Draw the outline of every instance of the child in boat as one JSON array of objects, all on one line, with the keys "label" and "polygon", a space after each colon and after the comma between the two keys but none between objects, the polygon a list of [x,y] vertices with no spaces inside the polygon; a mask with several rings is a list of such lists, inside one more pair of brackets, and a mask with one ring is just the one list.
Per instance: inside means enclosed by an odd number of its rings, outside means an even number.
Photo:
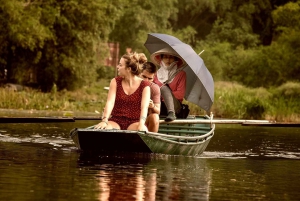
[{"label": "child in boat", "polygon": [[110,83],[108,95],[107,100],[103,114],[102,121],[93,128],[98,129],[111,129],[132,130],[147,131],[147,127],[145,125],[148,109],[150,97],[150,83],[145,81],[139,77],[140,71],[141,73],[142,66],[147,60],[146,56],[142,53],[130,53],[122,56],[119,63],[117,67],[118,76],[112,79]]},{"label": "child in boat", "polygon": [[151,93],[149,106],[148,109],[148,115],[145,123],[148,129],[148,131],[154,132],[158,132],[159,124],[160,105],[161,103],[160,98],[161,100],[161,95],[159,86],[157,84],[153,83],[154,77],[157,70],[157,67],[151,62],[147,62],[143,64],[142,69],[140,76],[144,81],[148,81],[152,84],[150,84],[150,89]]}]

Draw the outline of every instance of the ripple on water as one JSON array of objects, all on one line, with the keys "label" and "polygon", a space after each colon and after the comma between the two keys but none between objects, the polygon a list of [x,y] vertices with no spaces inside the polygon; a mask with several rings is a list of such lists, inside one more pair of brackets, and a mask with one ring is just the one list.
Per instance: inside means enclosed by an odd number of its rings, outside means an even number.
[{"label": "ripple on water", "polygon": [[30,137],[19,137],[11,136],[8,134],[6,135],[0,134],[0,142],[20,143],[32,143],[47,144],[51,145],[55,147],[61,147],[65,145],[72,145],[74,144],[72,140],[70,139],[59,137],[46,137],[38,135],[33,135]]},{"label": "ripple on water", "polygon": [[201,156],[197,156],[197,158],[213,158],[240,159],[250,158],[255,159],[255,158],[260,159],[298,159],[299,161],[300,157],[300,153],[294,152],[287,152],[283,151],[281,152],[277,152],[271,153],[271,152],[266,154],[262,153],[252,153],[247,152],[243,153],[227,152],[207,152],[205,151]]}]

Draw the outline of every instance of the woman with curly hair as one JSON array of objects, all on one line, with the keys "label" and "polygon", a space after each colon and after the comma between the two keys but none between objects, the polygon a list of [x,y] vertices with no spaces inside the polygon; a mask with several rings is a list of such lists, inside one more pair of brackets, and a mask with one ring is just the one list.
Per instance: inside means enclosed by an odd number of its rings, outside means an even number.
[{"label": "woman with curly hair", "polygon": [[150,91],[149,82],[143,81],[139,76],[143,65],[147,60],[146,56],[142,53],[130,53],[122,56],[119,63],[117,67],[118,76],[112,79],[110,83],[108,95],[106,105],[103,114],[101,122],[95,126],[95,129],[111,129],[132,130],[147,131],[147,127],[145,125],[148,109],[150,98]]}]

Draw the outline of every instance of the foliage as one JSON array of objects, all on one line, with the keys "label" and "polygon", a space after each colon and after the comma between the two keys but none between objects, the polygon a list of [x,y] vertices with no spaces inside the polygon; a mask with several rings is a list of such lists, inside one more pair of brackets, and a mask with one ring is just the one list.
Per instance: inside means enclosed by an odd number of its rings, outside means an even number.
[{"label": "foliage", "polygon": [[300,98],[300,83],[296,82],[288,82],[280,86],[275,88],[271,88],[270,91],[274,91],[271,93],[273,94],[273,98],[285,97],[287,99],[292,99],[299,100]]},{"label": "foliage", "polygon": [[268,100],[272,95],[263,88],[253,89],[247,88],[241,85],[235,83],[221,82],[217,82],[215,86],[216,87],[215,98],[215,102],[213,106],[212,110],[215,116],[219,117],[228,118],[229,115],[231,119],[232,118],[243,119],[249,119],[247,118],[253,119],[257,118],[260,119],[264,118],[265,113],[269,108],[268,104]]},{"label": "foliage", "polygon": [[77,0],[63,1],[54,0],[46,1],[38,1],[23,3],[23,1],[17,0],[8,1],[0,0],[1,10],[0,15],[1,27],[0,25],[1,44],[5,44],[0,49],[0,64],[8,70],[8,79],[13,82],[26,83],[29,81],[28,72],[37,73],[37,83],[43,91],[50,91],[53,85],[56,84],[59,90],[65,89],[73,89],[82,85],[88,80],[87,77],[92,78],[96,69],[96,48],[103,42],[107,41],[108,36],[120,11],[116,8],[119,2],[115,0],[113,5],[104,0],[91,0],[81,1]]},{"label": "foliage", "polygon": [[272,102],[272,107],[270,110],[270,116],[273,116],[273,118],[279,121],[293,121],[300,113],[300,101],[299,103],[300,95],[300,83],[298,82],[288,82],[276,88],[274,88],[274,87],[270,89],[271,94],[272,92],[272,97],[270,98],[270,102]]},{"label": "foliage", "polygon": [[146,52],[143,46],[145,42],[147,37],[147,33],[154,32],[171,33],[169,29],[172,29],[170,22],[168,20],[173,17],[175,17],[178,10],[175,4],[177,0],[134,0],[132,1],[126,1],[125,0],[123,4],[119,4],[122,14],[119,19],[115,23],[115,27],[110,34],[110,40],[114,42],[120,42],[120,55],[124,54],[127,47],[133,48],[133,51]]},{"label": "foliage", "polygon": [[231,45],[228,43],[218,43],[214,45],[210,45],[212,44],[202,41],[196,46],[195,51],[199,52],[199,54],[202,50],[206,50],[200,55],[204,61],[207,68],[208,68],[212,75],[214,79],[214,81],[227,80],[231,80],[231,75],[230,70],[233,66],[230,62],[230,58],[233,54],[231,49]]},{"label": "foliage", "polygon": [[104,87],[109,85],[109,81],[105,79],[90,85],[84,86],[83,88],[73,91],[74,92],[64,90],[57,92],[54,85],[51,93],[43,93],[40,91],[32,89],[26,89],[22,91],[15,91],[8,89],[0,88],[0,108],[12,109],[29,110],[38,110],[61,111],[83,111],[87,112],[102,111],[103,107],[104,107],[107,95],[107,90],[104,89]]},{"label": "foliage", "polygon": [[[231,79],[247,86],[254,87],[264,86],[265,87],[278,86],[290,81],[300,81],[300,58],[294,56],[300,54],[300,39],[298,35],[299,31],[299,20],[298,25],[294,22],[300,17],[299,13],[299,4],[291,3],[281,7],[274,11],[274,18],[277,23],[281,24],[278,28],[277,36],[270,46],[259,46],[259,47],[247,50],[237,50],[233,51],[235,57],[227,62],[232,65],[230,74],[228,70],[223,70],[224,75],[223,79],[226,80],[225,74],[226,75],[231,75]],[[287,19],[292,19],[292,22],[283,23],[286,15],[282,14],[282,9],[288,9],[283,13],[292,13],[296,10],[293,15],[294,20],[290,17]],[[295,5],[292,10],[291,5]]]},{"label": "foliage", "polygon": [[191,45],[195,46],[197,40],[201,40],[205,39],[206,35],[208,35],[212,29],[214,21],[217,19],[218,13],[217,9],[221,11],[222,10],[230,7],[232,0],[219,2],[214,0],[196,0],[192,1],[188,0],[179,0],[178,3],[178,14],[176,18],[169,19],[175,31],[185,29],[191,26],[196,33],[193,40],[190,41],[182,40]]},{"label": "foliage", "polygon": [[98,81],[102,79],[113,79],[111,78],[115,77],[115,68],[110,66],[102,66],[98,68],[97,67],[96,73],[97,71],[97,81]]},{"label": "foliage", "polygon": [[[249,88],[236,83],[222,82],[215,82],[215,101],[211,110],[215,118],[251,119],[266,119],[280,121],[300,121],[300,110],[299,95],[300,83],[293,82],[287,83],[279,87],[270,89],[261,88]],[[102,79],[97,82],[92,83],[74,91],[55,91],[55,87],[52,88],[52,93],[43,93],[37,90],[27,89],[18,92],[12,91],[8,89],[0,88],[0,108],[27,110],[67,111],[74,112],[93,112],[97,111],[101,112],[106,103],[107,91],[103,88],[109,86],[110,79]],[[183,102],[189,105],[191,115],[204,115],[207,113],[195,105],[185,101]]]},{"label": "foliage", "polygon": [[284,5],[280,6],[275,10],[272,13],[273,19],[276,26],[276,31],[278,32],[282,32],[286,34],[287,34],[292,30],[294,29],[299,30],[300,28],[300,13],[299,15],[300,7],[300,2],[299,0],[296,2],[289,2]]},{"label": "foliage", "polygon": [[[229,85],[223,84],[229,88],[217,91],[220,86],[216,86],[216,102],[213,106],[217,115],[222,116],[255,118],[253,111],[259,111],[258,119],[269,115],[276,118],[281,118],[288,104],[289,116],[295,115],[295,111],[299,112],[295,99],[297,90],[293,88],[292,97],[286,94],[278,95],[279,91],[291,90],[289,86],[300,81],[300,54],[300,39],[299,35],[300,23],[300,1],[295,0],[291,1],[285,0],[276,1],[264,0],[251,0],[247,1],[231,0],[134,0],[130,1],[122,0],[109,1],[105,0],[88,0],[84,1],[74,0],[63,1],[59,0],[37,0],[33,1],[11,0],[0,0],[0,76],[4,76],[4,70],[7,69],[7,81],[26,85],[36,82],[43,92],[52,91],[52,95],[90,85],[96,80],[101,81],[112,78],[115,73],[101,63],[108,54],[107,42],[116,42],[120,44],[120,55],[124,54],[127,47],[131,47],[133,51],[148,53],[144,46],[148,32],[156,32],[170,34],[191,45],[197,53],[205,50],[201,55],[207,67],[212,74],[215,81],[231,81],[238,84]],[[199,113],[196,107],[190,106],[192,112]],[[87,93],[94,93],[88,86]],[[261,96],[261,91],[269,96]],[[275,87],[279,87],[276,92],[272,91]],[[268,88],[273,96],[271,98]],[[41,100],[46,101],[42,96]]]},{"label": "foliage", "polygon": [[266,109],[263,103],[260,99],[256,98],[255,98],[251,100],[251,101],[247,103],[246,108],[246,115],[243,117],[246,119],[264,119],[264,114],[266,110]]}]

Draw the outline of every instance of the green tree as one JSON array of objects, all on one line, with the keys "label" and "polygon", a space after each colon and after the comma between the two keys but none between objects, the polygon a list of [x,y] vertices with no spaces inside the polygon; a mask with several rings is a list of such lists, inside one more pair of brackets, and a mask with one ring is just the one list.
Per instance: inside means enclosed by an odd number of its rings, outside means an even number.
[{"label": "green tree", "polygon": [[178,3],[178,14],[176,18],[170,19],[174,30],[178,31],[184,29],[188,27],[192,27],[195,31],[194,40],[191,41],[190,45],[195,46],[196,44],[196,40],[204,40],[206,36],[210,33],[213,27],[214,22],[217,20],[218,16],[223,16],[225,11],[230,9],[232,4],[232,0],[225,0],[221,1],[215,0],[179,0]]},{"label": "green tree", "polygon": [[130,1],[127,1],[119,5],[121,10],[123,11],[119,19],[115,22],[115,26],[114,30],[110,33],[110,41],[115,42],[120,42],[120,53],[121,55],[125,53],[127,47],[131,47],[134,51],[147,52],[143,45],[147,38],[147,33],[153,32],[168,33],[172,33],[172,27],[169,21],[170,18],[175,18],[178,11],[176,7],[177,0],[163,0],[165,1],[157,0],[134,0]]},{"label": "green tree", "polygon": [[256,6],[255,8],[254,4],[241,2],[242,1],[233,1],[229,13],[229,10],[222,15],[218,16],[218,19],[214,23],[213,27],[210,33],[207,37],[208,40],[212,42],[212,44],[223,42],[229,42],[234,49],[240,46],[247,48],[256,47],[259,43],[259,36],[253,33],[252,24],[252,15],[255,11]]},{"label": "green tree", "polygon": [[275,30],[272,44],[268,46],[259,46],[259,47],[247,50],[241,50],[241,49],[233,51],[234,55],[230,57],[227,61],[230,61],[228,66],[223,69],[225,75],[231,75],[231,80],[237,81],[247,86],[254,87],[258,87],[262,86],[264,87],[279,86],[289,81],[300,81],[300,58],[295,55],[300,55],[300,41],[299,37],[300,21],[300,10],[299,1],[294,3],[290,2],[282,6],[277,7],[272,13]]},{"label": "green tree", "polygon": [[111,2],[104,0],[70,0],[66,1],[54,0],[45,1],[41,0],[35,1],[29,1],[25,3],[21,0],[14,0],[10,1],[0,0],[1,42],[6,45],[1,47],[0,51],[1,65],[8,69],[9,80],[15,82],[24,83],[28,81],[26,77],[30,70],[37,73],[37,83],[43,91],[50,91],[55,83],[60,91],[62,88],[72,89],[83,84],[87,80],[92,80],[96,71],[96,49],[107,41],[109,34],[114,26],[114,22],[118,17],[120,12],[119,7],[118,0]]}]

